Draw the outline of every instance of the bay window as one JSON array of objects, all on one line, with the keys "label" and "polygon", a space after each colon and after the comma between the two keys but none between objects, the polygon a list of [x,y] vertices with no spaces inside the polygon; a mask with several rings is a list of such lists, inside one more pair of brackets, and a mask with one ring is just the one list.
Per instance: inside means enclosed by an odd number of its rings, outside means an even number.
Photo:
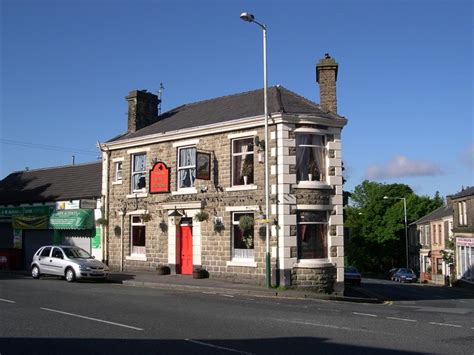
[{"label": "bay window", "polygon": [[324,259],[328,257],[327,235],[328,233],[328,219],[326,211],[299,211],[297,214],[297,220],[298,226],[297,230],[298,250],[298,259]]},{"label": "bay window", "polygon": [[325,136],[306,132],[298,132],[296,135],[296,158],[297,180],[300,181],[326,181],[326,159],[325,140]]}]

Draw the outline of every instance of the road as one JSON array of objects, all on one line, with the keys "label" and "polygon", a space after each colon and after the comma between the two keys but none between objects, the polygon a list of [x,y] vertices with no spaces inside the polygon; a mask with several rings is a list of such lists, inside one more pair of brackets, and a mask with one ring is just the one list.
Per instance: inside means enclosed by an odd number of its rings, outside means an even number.
[{"label": "road", "polygon": [[474,312],[472,299],[453,299],[444,307],[432,307],[428,310],[417,309],[417,300],[372,304],[311,300],[281,299],[153,289],[105,283],[70,283],[54,278],[33,279],[17,275],[8,277],[0,274],[0,354],[186,354],[311,354],[320,353],[343,354],[402,354],[406,353],[455,354],[474,354]]}]

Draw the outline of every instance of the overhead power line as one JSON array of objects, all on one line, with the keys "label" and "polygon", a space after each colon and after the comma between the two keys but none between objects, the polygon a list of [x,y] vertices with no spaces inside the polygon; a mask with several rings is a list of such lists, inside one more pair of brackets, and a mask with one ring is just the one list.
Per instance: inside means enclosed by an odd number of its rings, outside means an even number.
[{"label": "overhead power line", "polygon": [[74,148],[58,146],[40,144],[25,142],[18,141],[0,138],[0,143],[9,145],[13,145],[25,147],[30,148],[47,150],[65,152],[70,152],[80,154],[97,156],[98,152],[93,151]]}]

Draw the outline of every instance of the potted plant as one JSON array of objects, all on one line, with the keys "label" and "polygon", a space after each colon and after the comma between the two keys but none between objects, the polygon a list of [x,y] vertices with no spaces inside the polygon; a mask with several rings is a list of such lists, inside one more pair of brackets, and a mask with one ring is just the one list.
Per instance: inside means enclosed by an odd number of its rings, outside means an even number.
[{"label": "potted plant", "polygon": [[209,278],[209,272],[206,270],[202,268],[197,268],[193,270],[193,278],[196,279]]},{"label": "potted plant", "polygon": [[160,265],[158,266],[157,267],[157,271],[158,275],[169,275],[171,272],[170,268],[168,266],[164,265]]},{"label": "potted plant", "polygon": [[102,217],[96,220],[96,225],[101,226],[106,226],[108,224],[108,220],[106,218]]},{"label": "potted plant", "polygon": [[311,181],[313,180],[313,176],[316,177],[317,177],[318,173],[317,169],[317,165],[314,159],[312,159],[309,161],[308,168],[308,180]]},{"label": "potted plant", "polygon": [[241,175],[242,176],[244,181],[244,185],[247,185],[248,181],[248,177],[253,173],[253,164],[250,160],[246,159],[242,162]]},{"label": "potted plant", "polygon": [[209,217],[209,215],[206,211],[202,210],[201,210],[194,215],[194,219],[199,222],[207,221]]}]

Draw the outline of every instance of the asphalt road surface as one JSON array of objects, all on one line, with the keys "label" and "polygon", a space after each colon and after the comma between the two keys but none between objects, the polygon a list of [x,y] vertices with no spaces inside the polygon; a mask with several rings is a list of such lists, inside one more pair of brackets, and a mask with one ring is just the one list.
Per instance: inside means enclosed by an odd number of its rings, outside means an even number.
[{"label": "asphalt road surface", "polygon": [[[317,354],[321,353],[340,354],[474,354],[474,312],[472,298],[459,296],[453,299],[446,297],[439,301],[446,302],[443,307],[436,307],[436,300],[405,300],[380,304],[370,304],[312,300],[281,299],[153,289],[105,283],[70,283],[54,278],[33,279],[17,275],[8,277],[0,274],[0,355],[21,354]],[[431,307],[417,302],[433,302]]]}]

